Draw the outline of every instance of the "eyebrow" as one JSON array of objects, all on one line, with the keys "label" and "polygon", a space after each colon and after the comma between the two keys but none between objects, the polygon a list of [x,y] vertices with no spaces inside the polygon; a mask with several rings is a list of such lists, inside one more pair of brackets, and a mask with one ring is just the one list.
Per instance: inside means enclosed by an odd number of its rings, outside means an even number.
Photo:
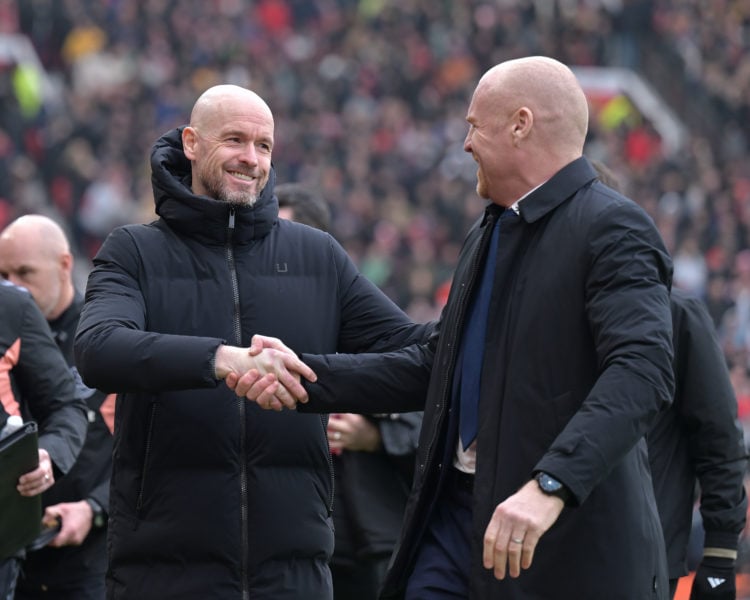
[{"label": "eyebrow", "polygon": [[246,135],[243,131],[235,129],[230,129],[232,130],[228,130],[222,131],[220,133],[220,137],[236,136],[239,137],[246,137]]},{"label": "eyebrow", "polygon": [[[234,129],[229,130],[220,132],[219,137],[224,138],[230,136],[236,136],[245,139],[251,136],[246,132],[242,130]],[[256,138],[256,140],[273,144],[273,137],[263,135]]]}]

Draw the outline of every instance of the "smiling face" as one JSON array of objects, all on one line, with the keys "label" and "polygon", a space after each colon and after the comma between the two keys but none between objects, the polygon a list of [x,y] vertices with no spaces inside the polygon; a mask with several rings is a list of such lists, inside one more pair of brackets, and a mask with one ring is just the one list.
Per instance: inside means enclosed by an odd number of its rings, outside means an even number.
[{"label": "smiling face", "polygon": [[498,201],[502,182],[512,156],[511,139],[511,123],[505,111],[506,107],[497,101],[497,95],[493,95],[487,85],[480,84],[473,96],[467,115],[469,129],[464,144],[465,151],[470,153],[477,163],[477,193],[482,198]]},{"label": "smiling face", "polygon": [[581,156],[588,123],[587,100],[573,72],[566,66],[551,58],[537,56],[511,60],[495,66],[482,76],[473,95],[467,114],[469,130],[463,146],[478,164],[477,177],[477,191],[480,196],[502,206],[509,206],[552,176],[562,167]]},{"label": "smiling face", "polygon": [[236,86],[223,85],[208,89],[196,103],[191,116],[191,125],[183,130],[183,145],[186,157],[192,162],[192,188],[195,193],[236,205],[253,205],[268,181],[271,165],[274,129],[274,121],[270,110],[263,100],[253,92]]}]

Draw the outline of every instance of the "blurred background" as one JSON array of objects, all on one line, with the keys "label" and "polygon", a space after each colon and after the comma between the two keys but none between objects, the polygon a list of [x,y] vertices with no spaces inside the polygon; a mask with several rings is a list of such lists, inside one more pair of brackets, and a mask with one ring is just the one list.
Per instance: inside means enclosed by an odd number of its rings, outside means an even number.
[{"label": "blurred background", "polygon": [[193,102],[205,88],[221,82],[250,87],[267,100],[276,118],[275,166],[278,182],[304,182],[318,188],[333,208],[333,232],[367,275],[418,321],[438,317],[462,239],[484,205],[475,193],[476,166],[462,148],[468,103],[477,80],[488,67],[507,59],[535,53],[552,56],[574,67],[591,101],[591,122],[586,154],[613,169],[624,192],[642,205],[655,220],[675,260],[675,285],[701,296],[708,305],[729,362],[743,420],[750,424],[750,217],[750,0],[1,0],[0,1],[0,227],[21,214],[40,211],[63,222],[74,242],[81,288],[95,251],[114,226],[153,219],[149,161],[150,146],[164,131],[187,122]]},{"label": "blurred background", "polygon": [[250,87],[267,100],[276,117],[275,166],[279,182],[301,181],[318,188],[333,208],[333,231],[366,274],[417,320],[436,318],[444,301],[460,243],[484,204],[475,194],[476,165],[462,150],[470,94],[483,71],[502,60],[530,54],[551,55],[574,67],[590,99],[592,111],[586,154],[612,168],[626,194],[641,204],[655,219],[675,260],[675,284],[706,299],[732,368],[743,418],[750,417],[750,163],[748,156],[750,117],[750,0],[147,0],[0,0],[0,226],[27,212],[44,212],[64,223],[74,241],[81,285],[103,239],[116,225],[153,219],[149,161],[150,146],[164,131],[187,122],[193,101],[210,85],[227,82]]}]

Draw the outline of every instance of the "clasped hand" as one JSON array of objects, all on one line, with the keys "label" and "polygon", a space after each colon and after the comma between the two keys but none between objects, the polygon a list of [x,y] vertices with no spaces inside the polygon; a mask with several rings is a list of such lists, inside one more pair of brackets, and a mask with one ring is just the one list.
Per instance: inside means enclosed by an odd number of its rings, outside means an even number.
[{"label": "clasped hand", "polygon": [[37,467],[33,470],[21,476],[16,487],[21,496],[30,497],[40,494],[50,488],[55,482],[54,472],[52,466],[51,459],[47,450],[40,448],[38,451],[39,462]]},{"label": "clasped hand", "polygon": [[277,338],[255,335],[249,348],[245,349],[228,346],[220,346],[216,355],[216,375],[226,383],[238,396],[254,401],[262,408],[280,410],[284,407],[295,409],[298,402],[307,402],[308,396],[301,382],[302,377],[311,382],[315,382],[317,377],[310,367],[300,360],[295,353]]}]

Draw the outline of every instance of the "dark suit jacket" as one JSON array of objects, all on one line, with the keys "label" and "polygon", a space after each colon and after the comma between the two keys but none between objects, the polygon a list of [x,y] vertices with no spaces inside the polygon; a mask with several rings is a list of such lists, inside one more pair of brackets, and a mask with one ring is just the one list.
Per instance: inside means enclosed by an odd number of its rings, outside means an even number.
[{"label": "dark suit jacket", "polygon": [[[517,249],[509,261],[497,260],[503,276],[496,277],[486,344],[480,407],[474,513],[472,599],[606,598],[616,600],[667,598],[665,553],[643,437],[659,411],[671,401],[673,390],[671,328],[668,291],[672,264],[653,222],[638,205],[597,181],[594,169],[584,157],[570,163],[521,202],[520,240],[507,240]],[[318,383],[308,386],[312,401],[301,410],[351,410],[354,402],[365,412],[425,409],[414,485],[403,530],[382,597],[401,598],[427,521],[454,441],[446,435],[452,378],[463,319],[480,261],[476,259],[486,220],[473,227],[463,247],[448,301],[435,335],[428,346],[385,355],[303,357],[319,375]],[[575,500],[539,542],[532,566],[518,578],[498,581],[481,564],[482,536],[496,506],[529,480],[535,470],[545,470],[560,479],[572,492]],[[501,232],[500,255],[505,248]]]}]

